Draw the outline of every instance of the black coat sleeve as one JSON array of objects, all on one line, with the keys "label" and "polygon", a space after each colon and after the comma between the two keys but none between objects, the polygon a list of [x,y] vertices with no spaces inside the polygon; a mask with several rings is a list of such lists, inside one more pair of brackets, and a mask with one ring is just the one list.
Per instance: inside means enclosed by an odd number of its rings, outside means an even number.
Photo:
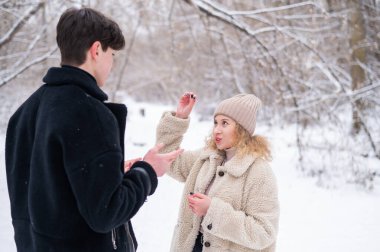
[{"label": "black coat sleeve", "polygon": [[90,227],[97,232],[107,232],[116,227],[128,221],[134,216],[146,200],[147,196],[153,193],[157,185],[157,178],[152,168],[145,162],[140,162],[134,165],[129,172],[123,174],[117,169],[112,169],[112,167],[117,167],[122,157],[119,152],[106,152],[92,161],[92,162],[69,175],[69,179],[76,198],[79,209],[82,215]]}]

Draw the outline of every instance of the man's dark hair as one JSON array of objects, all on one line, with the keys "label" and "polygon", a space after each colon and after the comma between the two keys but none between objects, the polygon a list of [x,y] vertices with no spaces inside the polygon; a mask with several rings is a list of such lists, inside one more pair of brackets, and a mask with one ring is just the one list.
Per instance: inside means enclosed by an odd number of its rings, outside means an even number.
[{"label": "man's dark hair", "polygon": [[78,9],[74,8],[70,8],[62,14],[57,25],[57,35],[56,40],[61,52],[61,64],[80,65],[84,63],[86,59],[86,52],[91,47],[94,42],[99,41],[101,44],[103,51],[106,51],[109,47],[115,50],[121,50],[125,45],[125,41],[121,30],[117,23],[106,17],[102,13],[90,8],[84,8]]}]

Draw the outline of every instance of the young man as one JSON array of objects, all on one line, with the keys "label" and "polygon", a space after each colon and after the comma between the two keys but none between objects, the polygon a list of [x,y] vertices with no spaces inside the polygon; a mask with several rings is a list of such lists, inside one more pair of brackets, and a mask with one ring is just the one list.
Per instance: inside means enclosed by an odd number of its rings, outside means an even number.
[{"label": "young man", "polygon": [[7,177],[15,239],[18,252],[80,252],[135,251],[137,245],[130,221],[145,201],[148,195],[154,194],[157,184],[157,176],[162,176],[172,161],[183,151],[177,150],[167,154],[157,154],[162,146],[158,145],[149,151],[142,161],[135,162],[125,174],[124,169],[124,134],[127,110],[125,106],[120,104],[104,103],[108,96],[98,87],[104,85],[112,67],[114,51],[124,48],[125,42],[121,30],[117,24],[92,8],[68,9],[63,13],[57,26],[57,41],[62,57],[62,67],[49,69],[43,80],[45,84],[27,99],[9,120],[6,139],[6,161]]}]

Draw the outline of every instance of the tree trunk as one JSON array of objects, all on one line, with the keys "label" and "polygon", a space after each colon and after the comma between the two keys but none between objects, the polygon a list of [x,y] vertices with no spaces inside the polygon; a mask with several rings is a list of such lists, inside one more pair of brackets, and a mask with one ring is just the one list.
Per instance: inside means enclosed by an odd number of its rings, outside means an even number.
[{"label": "tree trunk", "polygon": [[[349,26],[351,30],[350,37],[351,58],[351,62],[350,73],[352,81],[351,86],[352,92],[363,87],[365,83],[366,79],[366,74],[364,70],[360,65],[360,63],[365,64],[366,60],[366,48],[360,45],[364,42],[366,34],[365,31],[365,25],[363,15],[361,8],[360,0],[348,0],[348,6],[352,10],[350,14],[349,21]],[[356,100],[352,105],[352,134],[358,134],[362,127],[362,119],[360,115],[362,110],[364,109],[364,103],[360,100]]]}]

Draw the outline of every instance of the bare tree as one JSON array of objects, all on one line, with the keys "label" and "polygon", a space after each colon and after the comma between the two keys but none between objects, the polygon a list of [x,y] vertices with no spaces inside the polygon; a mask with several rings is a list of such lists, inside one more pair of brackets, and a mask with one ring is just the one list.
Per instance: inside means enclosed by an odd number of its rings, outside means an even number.
[{"label": "bare tree", "polygon": [[67,7],[86,5],[95,7],[115,18],[122,28],[127,42],[127,49],[118,53],[115,66],[106,89],[111,93],[110,99],[116,101],[127,95],[139,100],[166,103],[175,101],[177,96],[185,90],[193,90],[202,96],[198,108],[203,117],[209,117],[218,101],[239,92],[254,93],[261,97],[265,105],[260,118],[267,123],[296,129],[295,143],[298,147],[299,163],[302,171],[320,178],[340,174],[351,174],[355,183],[367,183],[380,171],[365,163],[369,160],[380,160],[380,133],[377,126],[380,122],[380,36],[380,2],[373,0],[319,0],[315,1],[285,0],[250,1],[240,0],[202,0],[108,1],[89,0],[85,1],[23,1],[22,5],[14,1],[0,1],[0,14],[4,20],[0,29],[0,97],[22,78],[33,79],[38,83],[44,70],[37,63],[59,63],[55,42],[54,26],[60,13]]},{"label": "bare tree", "polygon": [[[352,90],[354,91],[363,87],[365,83],[366,79],[366,74],[364,70],[360,65],[366,64],[366,46],[365,44],[366,32],[362,10],[361,1],[357,0],[350,0],[346,2],[351,10],[349,19],[350,29],[351,27],[350,46],[352,51],[351,56],[351,64],[350,71],[352,82]],[[353,107],[353,133],[358,134],[361,128],[362,122],[359,115],[360,111],[362,111],[364,106],[363,102],[359,99],[354,102]]]}]

